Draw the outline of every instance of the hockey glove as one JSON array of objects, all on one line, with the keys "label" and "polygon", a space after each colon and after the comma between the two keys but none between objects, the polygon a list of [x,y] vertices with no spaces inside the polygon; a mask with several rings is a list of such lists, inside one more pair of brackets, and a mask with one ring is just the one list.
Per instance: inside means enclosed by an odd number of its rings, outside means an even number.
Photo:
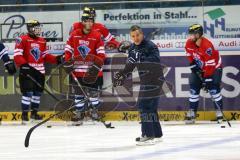
[{"label": "hockey glove", "polygon": [[56,59],[57,65],[64,63],[64,54],[56,56]]},{"label": "hockey glove", "polygon": [[73,63],[70,61],[66,61],[63,66],[66,73],[69,74],[73,71]]},{"label": "hockey glove", "polygon": [[102,59],[98,57],[94,57],[93,59],[93,63],[88,69],[88,70],[84,76],[84,82],[90,84],[95,83],[97,79],[99,71],[100,71],[104,63]]},{"label": "hockey glove", "polygon": [[201,70],[195,62],[194,60],[190,65],[190,68],[193,73],[195,73],[201,71]]},{"label": "hockey glove", "polygon": [[114,75],[113,80],[113,85],[114,87],[118,86],[122,86],[124,83],[124,82],[127,77],[127,76],[121,73],[122,72],[118,72]]},{"label": "hockey glove", "polygon": [[192,62],[190,65],[190,68],[192,72],[192,73],[196,74],[199,79],[203,82],[204,81],[203,76],[203,72],[202,71],[195,62],[196,61]]},{"label": "hockey glove", "polygon": [[102,66],[96,66],[98,65],[94,64],[91,66],[90,67],[88,70],[87,75],[89,76],[93,76],[91,77],[98,75],[98,71],[99,72],[101,68],[100,67]]},{"label": "hockey glove", "polygon": [[105,46],[105,49],[110,50],[117,49],[118,48],[114,42],[113,44],[110,40]]},{"label": "hockey glove", "polygon": [[20,73],[26,76],[27,75],[34,76],[34,73],[36,70],[28,64],[27,63],[20,66]]},{"label": "hockey glove", "polygon": [[126,53],[129,48],[130,48],[131,44],[131,42],[127,41],[122,41],[119,46],[118,49],[119,53],[120,52]]},{"label": "hockey glove", "polygon": [[91,66],[90,67],[86,73],[83,80],[84,80],[85,83],[90,84],[95,83],[97,79],[98,75],[99,72],[101,68],[98,68],[100,67],[94,64]]},{"label": "hockey glove", "polygon": [[16,73],[16,69],[13,61],[11,60],[10,60],[6,62],[5,61],[4,65],[9,74],[12,75]]}]

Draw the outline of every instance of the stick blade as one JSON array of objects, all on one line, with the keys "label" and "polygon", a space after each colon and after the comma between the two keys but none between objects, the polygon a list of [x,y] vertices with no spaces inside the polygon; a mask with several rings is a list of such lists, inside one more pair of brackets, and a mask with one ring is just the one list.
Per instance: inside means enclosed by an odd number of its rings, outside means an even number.
[{"label": "stick blade", "polygon": [[105,127],[107,128],[114,129],[115,127],[111,125],[113,124],[109,123],[107,123],[109,124],[105,123]]},{"label": "stick blade", "polygon": [[27,148],[29,145],[30,137],[32,133],[35,128],[36,127],[32,127],[32,129],[31,127],[27,134],[25,138],[24,146]]},{"label": "stick blade", "polygon": [[230,128],[231,127],[232,127],[230,122],[228,120],[227,122]]}]

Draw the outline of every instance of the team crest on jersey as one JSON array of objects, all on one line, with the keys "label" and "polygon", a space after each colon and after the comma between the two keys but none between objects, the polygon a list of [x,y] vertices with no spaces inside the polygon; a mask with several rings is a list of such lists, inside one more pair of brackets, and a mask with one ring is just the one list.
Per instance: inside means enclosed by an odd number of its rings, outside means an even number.
[{"label": "team crest on jersey", "polygon": [[82,57],[85,59],[89,52],[90,52],[90,48],[89,48],[85,45],[80,45],[78,48],[78,50]]},{"label": "team crest on jersey", "polygon": [[41,53],[38,47],[35,47],[30,50],[32,51],[30,51],[35,60],[38,61],[40,59],[40,55]]},{"label": "team crest on jersey", "polygon": [[212,54],[212,48],[208,48],[206,51],[206,52],[210,57]]}]

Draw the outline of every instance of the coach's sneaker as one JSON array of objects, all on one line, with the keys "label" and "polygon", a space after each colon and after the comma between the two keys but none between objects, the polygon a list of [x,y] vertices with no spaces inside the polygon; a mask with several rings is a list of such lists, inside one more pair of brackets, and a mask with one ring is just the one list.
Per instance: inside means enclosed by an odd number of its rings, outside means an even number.
[{"label": "coach's sneaker", "polygon": [[163,140],[163,138],[161,137],[154,137],[154,142],[157,143],[164,141]]},{"label": "coach's sneaker", "polygon": [[222,110],[216,110],[216,113],[217,121],[219,124],[222,123],[223,119],[223,115],[221,111]]},{"label": "coach's sneaker", "polygon": [[40,121],[44,118],[38,114],[37,111],[33,111],[32,110],[31,115],[30,117],[32,121]]},{"label": "coach's sneaker", "polygon": [[149,137],[145,136],[141,137],[143,136],[139,137],[137,137],[136,140],[137,144],[136,142],[136,145],[139,146],[154,145],[155,144],[154,137]]},{"label": "coach's sneaker", "polygon": [[190,109],[187,113],[187,114],[185,118],[185,124],[194,124],[195,122],[196,116],[196,112],[192,109]]},{"label": "coach's sneaker", "polygon": [[28,115],[28,112],[22,112],[22,118],[21,116],[22,122],[22,124],[25,125],[30,123]]}]

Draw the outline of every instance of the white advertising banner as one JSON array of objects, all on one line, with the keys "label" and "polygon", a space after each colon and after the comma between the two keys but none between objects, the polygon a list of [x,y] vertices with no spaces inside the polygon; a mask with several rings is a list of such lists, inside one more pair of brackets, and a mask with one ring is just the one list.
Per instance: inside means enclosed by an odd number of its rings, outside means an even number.
[{"label": "white advertising banner", "polygon": [[[186,40],[185,39],[181,39],[179,40],[152,40],[158,47],[160,52],[185,52],[185,48],[184,50]],[[217,49],[220,51],[239,51],[240,49],[240,39],[233,38],[231,39],[226,38],[224,39],[210,39],[213,43],[216,49]],[[64,51],[65,42],[48,42],[47,44],[47,48],[50,52],[51,53],[58,54],[62,54]],[[5,43],[5,45],[9,50],[9,54],[12,55],[13,55],[13,51],[14,49],[15,43]]]},{"label": "white advertising banner", "polygon": [[[221,50],[240,50],[239,42],[240,34],[240,20],[237,15],[240,8],[239,4],[232,6],[215,6],[203,7],[199,6],[191,7],[161,8],[130,9],[97,10],[97,16],[96,21],[105,24],[116,37],[119,41],[126,40],[130,40],[129,35],[129,29],[131,25],[136,24],[140,25],[142,27],[146,37],[154,41],[158,45],[160,50],[165,51],[176,51],[183,50],[184,42],[188,37],[187,30],[188,26],[195,23],[203,24],[205,36],[214,40],[215,46]],[[50,41],[65,42],[68,38],[71,25],[75,22],[80,20],[80,11],[55,11],[41,12],[17,12],[1,13],[0,19],[1,39],[4,43],[12,42],[17,37],[27,32],[25,24],[28,19],[36,19],[43,23],[43,28],[42,35]]]}]

